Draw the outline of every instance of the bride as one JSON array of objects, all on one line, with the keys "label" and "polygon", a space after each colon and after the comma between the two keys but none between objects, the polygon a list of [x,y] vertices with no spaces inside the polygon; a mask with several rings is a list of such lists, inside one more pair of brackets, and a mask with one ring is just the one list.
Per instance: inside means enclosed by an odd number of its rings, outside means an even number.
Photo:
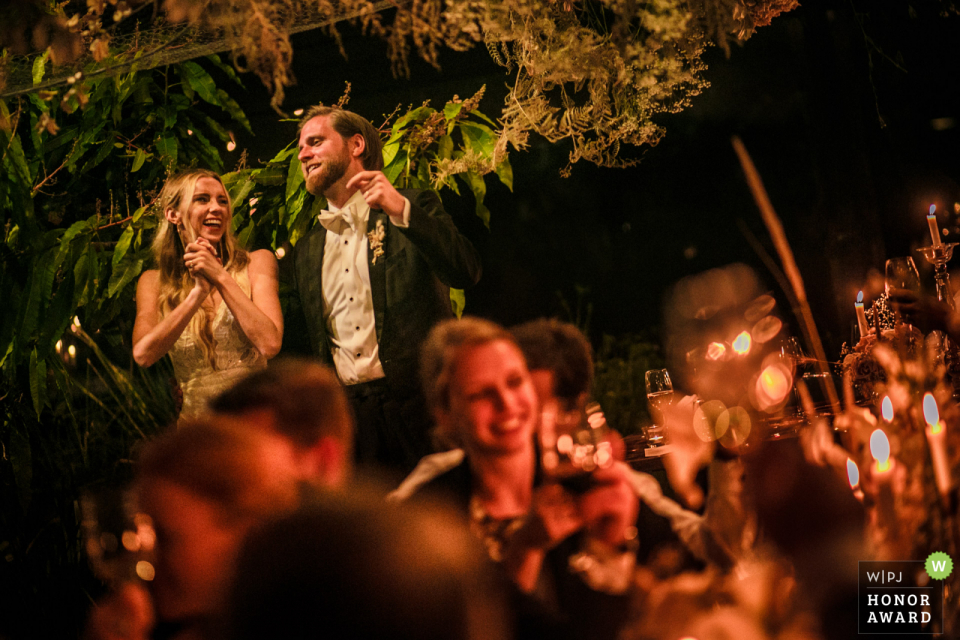
[{"label": "bride", "polygon": [[266,367],[266,361],[280,351],[283,325],[278,293],[278,265],[271,251],[261,250],[248,253],[238,245],[230,230],[232,204],[220,176],[210,170],[194,169],[169,177],[160,195],[160,208],[166,221],[161,221],[153,246],[157,269],[145,271],[139,278],[136,297],[137,313],[133,335],[133,357],[140,366],[151,366],[169,352],[183,396],[181,418],[204,412],[207,400],[252,370]]}]

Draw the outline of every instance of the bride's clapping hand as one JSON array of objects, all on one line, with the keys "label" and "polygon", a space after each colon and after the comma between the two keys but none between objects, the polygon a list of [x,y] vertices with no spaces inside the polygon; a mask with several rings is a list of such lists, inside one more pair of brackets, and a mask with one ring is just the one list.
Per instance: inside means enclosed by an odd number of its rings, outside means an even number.
[{"label": "bride's clapping hand", "polygon": [[215,283],[221,278],[225,271],[221,261],[217,255],[214,247],[204,238],[198,238],[197,240],[188,244],[185,249],[184,258],[184,263],[187,269],[196,280],[196,286],[208,292]]}]

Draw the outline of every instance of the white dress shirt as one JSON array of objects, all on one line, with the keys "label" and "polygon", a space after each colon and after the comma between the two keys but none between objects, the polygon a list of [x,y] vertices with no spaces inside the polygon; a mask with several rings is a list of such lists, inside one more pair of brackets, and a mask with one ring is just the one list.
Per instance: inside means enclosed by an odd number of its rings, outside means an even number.
[{"label": "white dress shirt", "polygon": [[[375,380],[385,376],[379,355],[369,269],[368,252],[369,243],[366,231],[370,208],[359,190],[352,195],[341,209],[329,205],[331,210],[322,212],[318,219],[327,231],[325,241],[322,275],[323,315],[335,367],[343,384],[348,385]],[[391,223],[403,228],[409,226],[410,204],[407,199],[401,223],[396,222],[390,217]]]}]

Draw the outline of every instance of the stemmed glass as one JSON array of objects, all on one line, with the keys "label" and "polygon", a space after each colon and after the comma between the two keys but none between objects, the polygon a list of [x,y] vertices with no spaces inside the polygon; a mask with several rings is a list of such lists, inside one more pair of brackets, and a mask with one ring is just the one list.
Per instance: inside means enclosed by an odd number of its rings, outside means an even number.
[{"label": "stemmed glass", "polygon": [[912,257],[898,257],[887,260],[886,265],[886,275],[885,284],[886,292],[895,309],[900,313],[904,321],[910,323],[910,310],[920,299],[920,281],[918,272]]},{"label": "stemmed glass", "polygon": [[546,476],[564,486],[567,490],[581,494],[593,487],[592,474],[595,470],[610,467],[614,462],[613,448],[609,430],[599,404],[594,402],[587,404],[585,408],[562,409],[554,402],[544,407],[541,417],[540,433],[542,449],[542,465]]},{"label": "stemmed glass", "polygon": [[672,404],[674,400],[673,386],[667,369],[655,369],[646,372],[645,379],[649,408],[653,424],[644,429],[648,447],[657,447],[665,444],[665,419],[664,410]]}]

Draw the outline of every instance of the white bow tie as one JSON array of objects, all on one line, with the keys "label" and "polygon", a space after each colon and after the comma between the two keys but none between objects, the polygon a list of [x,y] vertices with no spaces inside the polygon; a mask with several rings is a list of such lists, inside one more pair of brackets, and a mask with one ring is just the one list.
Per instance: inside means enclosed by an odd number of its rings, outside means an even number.
[{"label": "white bow tie", "polygon": [[351,227],[355,226],[355,217],[350,207],[346,207],[336,211],[322,210],[318,216],[318,222],[329,231],[336,233],[340,233],[342,229],[341,223]]}]

